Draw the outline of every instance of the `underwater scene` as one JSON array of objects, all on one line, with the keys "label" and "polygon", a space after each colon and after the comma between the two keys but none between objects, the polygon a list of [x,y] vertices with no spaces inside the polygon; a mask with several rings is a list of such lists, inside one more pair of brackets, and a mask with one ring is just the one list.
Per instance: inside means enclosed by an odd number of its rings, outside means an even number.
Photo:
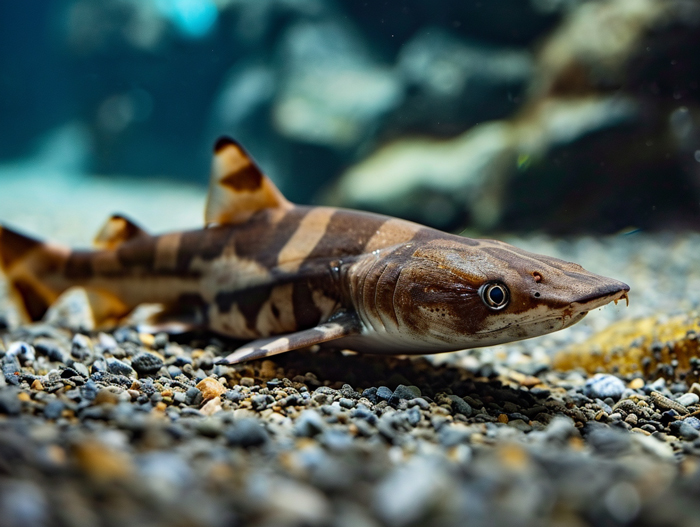
[{"label": "underwater scene", "polygon": [[6,526],[157,526],[208,527],[697,526],[700,506],[700,0],[389,0],[63,0],[0,3],[0,524]]}]

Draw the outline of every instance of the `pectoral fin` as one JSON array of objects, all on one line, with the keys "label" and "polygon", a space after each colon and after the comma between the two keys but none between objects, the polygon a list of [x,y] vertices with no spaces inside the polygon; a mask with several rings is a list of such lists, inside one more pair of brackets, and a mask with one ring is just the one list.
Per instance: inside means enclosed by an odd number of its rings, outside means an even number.
[{"label": "pectoral fin", "polygon": [[208,197],[205,212],[205,224],[238,224],[247,221],[254,213],[267,208],[291,208],[292,204],[286,200],[269,178],[263,173],[238,143],[227,137],[221,137],[215,144]]},{"label": "pectoral fin", "polygon": [[115,214],[110,217],[96,236],[94,240],[94,245],[99,249],[113,250],[126,241],[141,237],[147,237],[148,235],[145,231],[124,216]]},{"label": "pectoral fin", "polygon": [[253,341],[238,349],[219,362],[219,364],[234,364],[249,360],[259,359],[327,342],[360,333],[360,324],[356,316],[348,313],[335,317],[333,320],[310,329],[304,330],[289,334]]}]

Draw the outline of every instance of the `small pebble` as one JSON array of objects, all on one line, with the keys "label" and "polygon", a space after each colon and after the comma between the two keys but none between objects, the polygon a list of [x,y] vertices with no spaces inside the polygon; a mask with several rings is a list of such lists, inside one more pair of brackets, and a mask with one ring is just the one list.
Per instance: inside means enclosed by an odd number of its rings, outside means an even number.
[{"label": "small pebble", "polygon": [[229,445],[247,448],[260,446],[264,444],[269,440],[269,436],[266,430],[257,419],[247,418],[236,421],[232,427],[225,431],[224,435]]},{"label": "small pebble", "polygon": [[394,393],[387,387],[385,386],[381,386],[377,388],[376,393],[376,397],[381,400],[389,401]]},{"label": "small pebble", "polygon": [[205,402],[209,400],[222,395],[226,392],[226,388],[219,382],[215,379],[208,377],[202,380],[196,385],[196,389],[201,393],[202,399]]},{"label": "small pebble", "polygon": [[159,371],[164,364],[162,358],[153,353],[146,352],[142,352],[133,357],[131,361],[131,365],[134,370],[141,375],[146,375],[153,374]]},{"label": "small pebble", "polygon": [[473,411],[471,406],[463,399],[458,396],[454,395],[449,395],[448,398],[450,399],[453,412],[469,417],[471,416]]},{"label": "small pebble", "polygon": [[624,382],[616,376],[607,374],[597,374],[585,383],[583,390],[584,395],[593,398],[605,399],[607,397],[614,399],[619,399],[626,388]]},{"label": "small pebble", "polygon": [[116,375],[122,375],[126,377],[130,377],[136,374],[131,366],[120,360],[115,358],[107,358],[106,361],[108,371]]},{"label": "small pebble", "polygon": [[697,404],[700,398],[697,394],[693,393],[685,393],[677,399],[677,402],[682,405],[687,407],[693,405]]}]

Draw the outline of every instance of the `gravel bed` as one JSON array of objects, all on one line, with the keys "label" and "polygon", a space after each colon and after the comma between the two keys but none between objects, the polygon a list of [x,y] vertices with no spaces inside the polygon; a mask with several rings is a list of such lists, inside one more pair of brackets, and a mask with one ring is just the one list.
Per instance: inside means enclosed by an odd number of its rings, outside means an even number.
[{"label": "gravel bed", "polygon": [[331,526],[574,525],[695,525],[700,511],[700,385],[660,379],[552,370],[551,355],[570,343],[579,342],[617,319],[698,308],[698,235],[637,235],[596,240],[587,238],[564,241],[536,238],[517,241],[521,246],[578,261],[589,269],[625,280],[632,286],[631,305],[603,308],[572,329],[512,345],[413,359],[371,356],[325,351],[302,351],[231,367],[214,364],[236,344],[209,334],[175,336],[141,334],[128,326],[109,332],[88,332],[52,324],[17,325],[0,292],[0,473],[0,517],[3,525]]}]

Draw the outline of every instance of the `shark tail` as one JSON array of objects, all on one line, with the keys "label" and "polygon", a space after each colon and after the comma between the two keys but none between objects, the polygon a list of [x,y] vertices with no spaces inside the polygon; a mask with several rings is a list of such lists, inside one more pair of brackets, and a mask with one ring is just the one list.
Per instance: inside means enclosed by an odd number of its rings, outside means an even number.
[{"label": "shark tail", "polygon": [[21,316],[27,321],[36,321],[42,319],[49,307],[69,285],[62,278],[62,271],[69,253],[68,249],[42,242],[19,233],[4,226],[0,226],[0,270],[7,280],[10,296],[18,307]]}]

